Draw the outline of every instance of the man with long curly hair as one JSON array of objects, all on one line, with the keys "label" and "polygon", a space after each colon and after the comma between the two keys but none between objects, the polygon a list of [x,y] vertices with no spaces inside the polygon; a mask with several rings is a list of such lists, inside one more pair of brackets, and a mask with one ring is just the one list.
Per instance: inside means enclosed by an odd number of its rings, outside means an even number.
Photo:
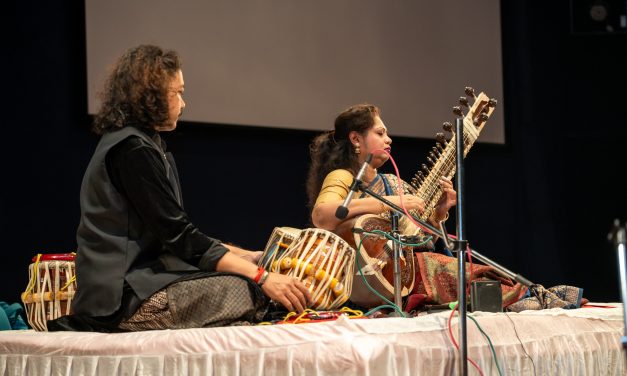
[{"label": "man with long curly hair", "polygon": [[73,315],[60,318],[48,325],[51,330],[72,329],[106,331],[166,329],[215,326],[247,321],[260,321],[267,308],[266,296],[280,303],[289,310],[303,311],[311,299],[308,291],[299,280],[277,273],[269,273],[255,264],[261,252],[251,252],[221,242],[202,233],[189,219],[183,208],[178,175],[174,160],[160,137],[160,132],[174,130],[184,107],[184,83],[180,59],[176,52],[149,45],[141,45],[126,52],[116,63],[105,84],[101,108],[95,117],[93,129],[101,138],[83,178],[80,197],[81,218],[77,233],[78,248],[76,261],[77,293],[72,303]]}]

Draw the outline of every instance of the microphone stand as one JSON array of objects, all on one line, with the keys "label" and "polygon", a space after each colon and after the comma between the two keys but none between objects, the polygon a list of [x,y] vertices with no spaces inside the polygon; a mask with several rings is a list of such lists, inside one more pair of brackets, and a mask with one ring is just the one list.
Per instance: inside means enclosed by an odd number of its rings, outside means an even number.
[{"label": "microphone stand", "polygon": [[[402,288],[401,283],[401,268],[400,264],[401,252],[401,247],[398,241],[405,241],[404,237],[400,235],[398,228],[398,215],[406,215],[402,208],[394,204],[382,196],[376,193],[366,186],[360,181],[357,186],[359,190],[373,197],[391,208],[394,212],[391,216],[391,234],[395,241],[393,241],[393,273],[394,295],[394,302],[397,307],[402,308],[402,297],[401,292]],[[423,222],[412,215],[415,220],[422,225],[435,233],[439,233],[439,230],[427,223]]]},{"label": "microphone stand", "polygon": [[463,122],[462,118],[456,118],[456,162],[457,218],[457,240],[453,242],[454,246],[453,251],[457,251],[458,265],[458,289],[457,293],[458,299],[459,323],[459,355],[458,372],[464,376],[468,374],[467,359],[467,301],[466,290],[465,261],[466,250],[468,243],[465,237],[465,215],[464,208],[465,204],[464,195],[465,191],[464,180],[464,149]]},{"label": "microphone stand", "polygon": [[[393,243],[393,273],[394,295],[394,301],[396,306],[402,309],[402,305],[401,268],[400,264],[401,252],[401,247],[399,243],[401,239],[400,231],[398,229],[398,225],[399,215],[396,213],[391,213],[391,231],[392,237],[396,240]],[[402,315],[399,311],[398,315],[400,316]],[[397,315],[395,311],[393,315]]]},{"label": "microphone stand", "polygon": [[[458,366],[458,372],[462,375],[468,375],[467,358],[467,338],[466,331],[467,309],[465,265],[464,261],[469,242],[465,239],[464,216],[464,166],[463,162],[464,156],[463,121],[461,118],[456,118],[456,186],[457,192],[457,239],[450,239],[445,229],[444,223],[440,221],[440,230],[412,215],[411,216],[415,221],[435,235],[442,237],[449,249],[453,245],[452,250],[458,252],[458,307],[460,316],[459,325],[459,346],[460,354]],[[514,273],[472,249],[472,254],[481,261],[493,267],[502,274],[530,288],[533,283],[519,274]],[[395,304],[401,308],[400,297],[401,293],[400,276],[400,246],[394,241],[394,278]],[[383,197],[364,186],[362,182],[358,182],[357,188],[363,192],[377,199],[402,215],[406,215],[402,209]],[[392,220],[393,236],[397,241],[401,239],[397,226]]]},{"label": "microphone stand", "polygon": [[[479,260],[487,265],[491,266],[504,277],[511,279],[527,287],[531,287],[534,283],[530,281],[523,276],[515,273],[510,270],[478,252],[475,248],[470,247],[472,252],[472,256]],[[452,249],[452,244],[456,241],[449,237],[445,229],[443,222],[441,224],[441,230],[428,223],[423,221],[412,214],[411,218],[415,221],[422,227],[426,228],[432,234],[443,239],[448,249]],[[362,192],[365,193],[383,203],[389,207],[394,211],[402,215],[406,215],[402,208],[391,202],[384,197],[374,192],[361,183],[357,188]]]},{"label": "microphone stand", "polygon": [[612,231],[608,236],[608,240],[611,240],[616,249],[619,265],[620,291],[623,308],[624,322],[624,334],[621,340],[623,349],[627,351],[627,273],[627,225],[622,225],[618,219],[615,219]]}]

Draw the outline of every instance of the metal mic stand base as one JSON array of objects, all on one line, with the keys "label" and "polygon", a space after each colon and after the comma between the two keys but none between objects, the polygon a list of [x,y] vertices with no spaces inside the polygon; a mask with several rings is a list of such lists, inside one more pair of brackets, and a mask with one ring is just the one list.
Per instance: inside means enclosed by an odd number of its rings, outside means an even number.
[{"label": "metal mic stand base", "polygon": [[[393,239],[392,243],[393,251],[393,275],[394,297],[394,303],[401,311],[403,306],[402,303],[402,295],[401,291],[402,287],[401,276],[401,267],[400,263],[401,251],[401,247],[399,243],[400,239],[400,233],[398,229],[398,214],[393,213],[391,217],[391,231]],[[400,316],[403,314],[395,311],[394,314]]]},{"label": "metal mic stand base", "polygon": [[619,267],[620,293],[623,306],[624,334],[621,340],[623,349],[627,351],[627,224],[621,224],[620,220],[615,219],[613,226],[613,228],[608,236],[608,240],[612,241],[617,253]]},{"label": "metal mic stand base", "polygon": [[[400,263],[402,248],[399,243],[401,240],[401,236],[398,227],[399,214],[403,214],[403,212],[398,210],[399,208],[385,198],[369,189],[362,184],[358,188],[358,189],[394,209],[395,211],[391,216],[391,234],[394,240],[392,240],[393,258],[393,279],[394,299],[394,303],[401,311],[403,307],[402,298],[402,290],[401,261]],[[395,311],[389,315],[391,316],[398,317],[404,317],[404,315],[400,312]]]}]

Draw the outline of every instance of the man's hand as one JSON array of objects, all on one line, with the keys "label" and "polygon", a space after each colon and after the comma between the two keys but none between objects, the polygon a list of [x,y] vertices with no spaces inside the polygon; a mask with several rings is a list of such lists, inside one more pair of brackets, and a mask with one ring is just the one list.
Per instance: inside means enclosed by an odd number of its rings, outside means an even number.
[{"label": "man's hand", "polygon": [[300,280],[294,277],[289,276],[277,273],[270,273],[268,278],[262,286],[262,289],[265,294],[273,300],[280,303],[289,311],[303,312],[307,306],[311,304],[311,297],[310,293]]},{"label": "man's hand", "polygon": [[264,252],[260,251],[244,251],[244,253],[237,255],[240,257],[256,265],[261,258]]},{"label": "man's hand", "polygon": [[[263,292],[271,299],[281,304],[287,309],[291,311],[302,312],[310,304],[312,299],[309,291],[298,278],[293,277],[277,273],[269,273],[268,277],[261,287]],[[218,262],[216,266],[216,271],[236,273],[249,278],[253,280],[258,273],[257,263],[263,252],[258,252],[248,251],[228,244],[224,244],[230,251],[225,254]]]},{"label": "man's hand", "polygon": [[222,244],[229,249],[229,251],[236,255],[238,257],[254,264],[257,264],[261,257],[264,252],[258,251],[251,251],[235,246],[231,244],[226,244]]}]

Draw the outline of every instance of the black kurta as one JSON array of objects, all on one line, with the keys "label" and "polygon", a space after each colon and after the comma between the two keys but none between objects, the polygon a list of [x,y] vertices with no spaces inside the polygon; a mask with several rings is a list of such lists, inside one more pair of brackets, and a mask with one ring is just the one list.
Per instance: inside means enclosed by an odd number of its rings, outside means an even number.
[{"label": "black kurta", "polygon": [[[203,234],[190,221],[183,208],[179,182],[174,161],[170,153],[163,152],[165,148],[157,132],[150,136],[136,128],[129,126],[120,130],[103,135],[86,171],[81,188],[81,220],[77,233],[78,250],[76,259],[77,293],[73,302],[74,313],[87,317],[128,316],[136,309],[138,303],[179,278],[200,271],[214,271],[217,262],[228,251],[219,241]],[[130,306],[122,306],[123,294],[126,302],[135,302]],[[126,299],[130,293],[135,299]]]}]

